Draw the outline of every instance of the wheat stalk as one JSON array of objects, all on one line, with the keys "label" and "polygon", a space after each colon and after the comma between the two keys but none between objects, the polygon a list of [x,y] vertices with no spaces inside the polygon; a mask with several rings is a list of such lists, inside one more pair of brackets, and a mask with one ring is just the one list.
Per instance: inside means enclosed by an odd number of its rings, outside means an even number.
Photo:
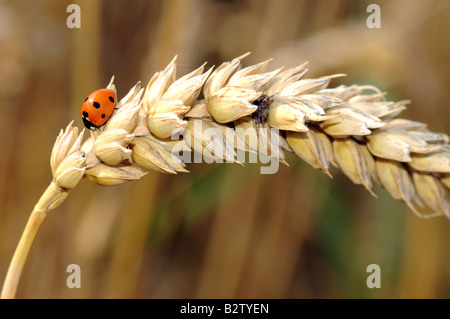
[{"label": "wheat stalk", "polygon": [[[196,151],[218,160],[237,162],[236,151],[246,151],[263,155],[285,164],[284,150],[293,152],[312,166],[330,176],[330,165],[337,167],[355,183],[364,186],[373,196],[372,181],[379,183],[396,199],[403,200],[417,216],[425,218],[444,215],[450,218],[449,204],[446,197],[450,188],[450,157],[449,138],[446,134],[430,132],[423,123],[398,118],[408,101],[392,102],[385,99],[384,94],[374,87],[356,85],[328,88],[329,82],[335,75],[305,80],[306,64],[287,70],[280,69],[270,72],[264,72],[270,60],[242,69],[242,60],[249,54],[245,54],[204,73],[204,65],[177,80],[175,57],[163,71],[155,74],[144,90],[139,81],[117,105],[117,109],[105,126],[94,132],[83,142],[84,129],[81,133],[70,123],[57,137],[51,156],[52,182],[33,210],[11,262],[2,291],[2,298],[14,298],[18,281],[32,243],[48,212],[60,205],[84,176],[101,185],[115,185],[141,178],[150,170],[174,174],[187,171],[183,159],[172,155],[180,151]],[[278,143],[274,143],[269,134],[270,130],[276,131]],[[107,87],[115,91],[114,77]],[[170,138],[179,135],[185,136],[182,140]],[[204,99],[198,98],[202,90]],[[207,135],[211,130],[218,134]],[[426,214],[427,209],[433,212]]]}]

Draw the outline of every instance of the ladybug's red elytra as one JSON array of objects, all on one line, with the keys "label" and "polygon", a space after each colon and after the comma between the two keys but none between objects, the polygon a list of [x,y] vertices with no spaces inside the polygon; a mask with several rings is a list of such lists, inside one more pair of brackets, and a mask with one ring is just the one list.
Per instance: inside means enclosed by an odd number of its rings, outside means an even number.
[{"label": "ladybug's red elytra", "polygon": [[116,105],[116,96],[114,91],[109,89],[99,89],[90,94],[85,100],[81,108],[81,116],[84,124],[89,130],[94,130],[103,125],[107,122],[114,110]]}]

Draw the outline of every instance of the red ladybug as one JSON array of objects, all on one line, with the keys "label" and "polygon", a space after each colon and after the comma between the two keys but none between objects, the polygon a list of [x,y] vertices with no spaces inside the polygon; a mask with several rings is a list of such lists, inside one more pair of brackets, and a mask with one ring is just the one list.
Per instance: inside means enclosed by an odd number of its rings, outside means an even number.
[{"label": "red ladybug", "polygon": [[103,125],[107,122],[114,110],[116,105],[116,97],[114,91],[109,89],[101,89],[95,91],[88,96],[85,100],[81,108],[81,116],[84,124],[89,130],[94,130]]}]

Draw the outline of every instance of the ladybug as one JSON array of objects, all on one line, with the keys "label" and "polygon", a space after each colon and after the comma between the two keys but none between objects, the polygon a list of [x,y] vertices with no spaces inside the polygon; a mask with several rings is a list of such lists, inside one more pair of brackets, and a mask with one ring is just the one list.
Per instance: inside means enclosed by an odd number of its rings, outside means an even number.
[{"label": "ladybug", "polygon": [[109,89],[99,89],[90,94],[85,100],[81,108],[81,116],[84,124],[89,130],[94,130],[103,125],[107,122],[114,110],[116,105],[116,96],[114,91]]}]

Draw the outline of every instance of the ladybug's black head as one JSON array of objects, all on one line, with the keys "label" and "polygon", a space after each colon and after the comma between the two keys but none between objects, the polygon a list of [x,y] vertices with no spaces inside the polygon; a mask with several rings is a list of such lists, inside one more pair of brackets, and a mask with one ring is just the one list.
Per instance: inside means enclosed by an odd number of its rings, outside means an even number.
[{"label": "ladybug's black head", "polygon": [[82,117],[83,122],[86,128],[91,129],[89,130],[94,130],[98,128],[98,127],[94,125],[94,124],[89,121],[88,114],[87,112],[83,112]]}]

